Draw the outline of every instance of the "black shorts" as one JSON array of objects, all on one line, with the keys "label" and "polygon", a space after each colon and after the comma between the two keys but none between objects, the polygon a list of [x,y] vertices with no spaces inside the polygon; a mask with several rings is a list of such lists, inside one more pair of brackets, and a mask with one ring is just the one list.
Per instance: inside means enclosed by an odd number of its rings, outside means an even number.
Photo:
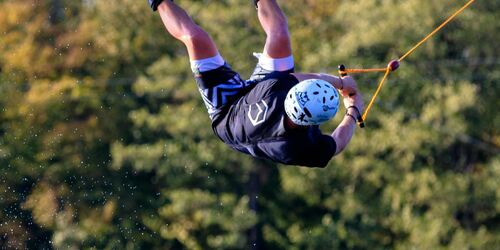
[{"label": "black shorts", "polygon": [[215,116],[225,107],[232,104],[233,102],[253,88],[258,83],[265,80],[294,72],[293,66],[289,69],[283,71],[263,69],[259,61],[254,70],[251,76],[248,80],[243,80],[238,73],[231,69],[231,68],[227,63],[215,69],[203,72],[195,72],[195,79],[211,119],[214,120]]}]

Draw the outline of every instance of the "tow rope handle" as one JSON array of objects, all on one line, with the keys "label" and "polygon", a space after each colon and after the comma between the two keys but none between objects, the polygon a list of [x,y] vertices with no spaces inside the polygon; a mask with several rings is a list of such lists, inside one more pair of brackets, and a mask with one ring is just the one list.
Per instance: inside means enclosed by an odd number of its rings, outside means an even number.
[{"label": "tow rope handle", "polygon": [[440,25],[436,28],[419,42],[412,48],[402,56],[398,59],[393,60],[388,64],[386,68],[380,68],[358,69],[348,69],[343,65],[339,65],[339,73],[341,77],[345,76],[349,73],[358,73],[381,72],[385,72],[384,76],[380,82],[378,87],[370,102],[366,108],[363,115],[356,120],[361,128],[365,127],[364,121],[371,109],[374,102],[382,88],[389,74],[399,68],[401,62],[423,44],[450,22],[457,16],[470,6],[476,0],[469,0],[465,5],[455,12],[450,16]]},{"label": "tow rope handle", "polygon": [[[360,128],[364,128],[365,126],[364,120],[363,119],[358,109],[356,109],[358,114],[357,113],[356,121],[357,119],[357,123]],[[340,77],[344,77],[347,76],[346,68],[345,65],[342,64],[338,66],[338,70]],[[356,94],[352,93],[349,93],[349,96],[353,96]]]}]

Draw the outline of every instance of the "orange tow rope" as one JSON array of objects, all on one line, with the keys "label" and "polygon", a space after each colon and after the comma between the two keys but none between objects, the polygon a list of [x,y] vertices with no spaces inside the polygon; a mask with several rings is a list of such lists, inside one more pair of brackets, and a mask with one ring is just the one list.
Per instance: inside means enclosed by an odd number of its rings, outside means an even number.
[{"label": "orange tow rope", "polygon": [[346,69],[344,65],[339,65],[339,73],[342,77],[350,73],[358,73],[381,72],[385,72],[384,76],[380,82],[376,91],[368,105],[364,113],[361,117],[358,117],[358,123],[360,127],[364,127],[364,122],[374,103],[383,86],[389,75],[391,71],[395,71],[399,66],[399,63],[411,54],[424,43],[445,26],[458,15],[471,5],[476,0],[471,0],[468,2],[453,14],[449,17],[440,25],[419,42],[412,48],[402,56],[399,59],[391,61],[386,68],[379,68],[357,69]]}]

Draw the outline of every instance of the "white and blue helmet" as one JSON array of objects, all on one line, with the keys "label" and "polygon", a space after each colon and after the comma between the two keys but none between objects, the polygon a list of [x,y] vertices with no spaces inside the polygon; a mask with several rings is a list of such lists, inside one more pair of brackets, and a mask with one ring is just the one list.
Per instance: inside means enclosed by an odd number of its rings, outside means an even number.
[{"label": "white and blue helmet", "polygon": [[339,104],[339,95],[336,89],[329,83],[323,80],[317,79],[309,79],[300,82],[292,88],[289,91],[285,100],[285,110],[287,115],[295,124],[304,126],[315,125],[319,125],[331,119],[337,113]]}]

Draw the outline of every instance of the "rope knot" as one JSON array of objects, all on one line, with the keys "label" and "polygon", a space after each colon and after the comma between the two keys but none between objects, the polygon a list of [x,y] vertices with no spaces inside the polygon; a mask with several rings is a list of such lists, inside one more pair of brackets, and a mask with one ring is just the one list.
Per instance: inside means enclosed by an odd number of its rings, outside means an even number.
[{"label": "rope knot", "polygon": [[400,65],[399,60],[393,60],[391,61],[390,61],[387,67],[389,67],[387,68],[391,70],[389,71],[394,71],[398,69]]}]

